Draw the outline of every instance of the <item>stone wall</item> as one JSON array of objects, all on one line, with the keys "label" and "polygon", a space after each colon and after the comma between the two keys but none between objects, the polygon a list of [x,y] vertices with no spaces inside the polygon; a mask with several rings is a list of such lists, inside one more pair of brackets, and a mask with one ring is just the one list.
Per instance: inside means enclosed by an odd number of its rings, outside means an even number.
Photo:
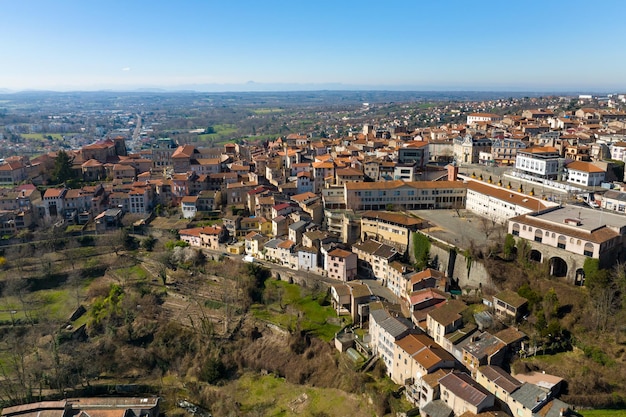
[{"label": "stone wall", "polygon": [[[437,261],[437,269],[444,272],[462,289],[469,288],[474,289],[491,286],[491,279],[486,269],[482,263],[478,261],[472,261],[468,272],[468,265],[466,257],[460,252],[456,251],[445,242],[429,236],[431,239],[430,256],[431,260]],[[415,263],[413,247],[413,236],[411,235],[409,241],[409,254],[411,261]]]}]

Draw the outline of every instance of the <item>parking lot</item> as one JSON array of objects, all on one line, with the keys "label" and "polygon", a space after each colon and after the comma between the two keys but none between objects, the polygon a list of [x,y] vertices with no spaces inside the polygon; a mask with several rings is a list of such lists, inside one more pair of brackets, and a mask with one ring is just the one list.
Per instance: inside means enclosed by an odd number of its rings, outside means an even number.
[{"label": "parking lot", "polygon": [[[446,210],[413,210],[411,213],[429,222],[429,227],[421,231],[427,234],[456,246],[461,249],[466,249],[470,247],[472,242],[479,247],[486,247],[493,241],[499,239],[503,239],[506,233],[504,226],[500,225],[494,226],[491,221],[487,221],[476,215],[465,210]],[[486,230],[490,232],[486,237]]]}]

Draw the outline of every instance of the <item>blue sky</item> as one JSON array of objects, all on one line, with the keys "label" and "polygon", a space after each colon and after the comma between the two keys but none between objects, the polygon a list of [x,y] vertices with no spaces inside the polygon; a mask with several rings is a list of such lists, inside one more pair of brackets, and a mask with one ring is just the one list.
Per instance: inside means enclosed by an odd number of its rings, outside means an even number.
[{"label": "blue sky", "polygon": [[623,22],[626,12],[626,1],[478,1],[391,0],[387,2],[339,0],[243,1],[232,0],[176,1],[143,0],[105,1],[75,0],[1,0],[0,5],[1,50],[0,88],[69,90],[126,89],[149,87],[236,90],[270,87],[289,89],[353,88],[572,91],[626,91],[626,33]]}]

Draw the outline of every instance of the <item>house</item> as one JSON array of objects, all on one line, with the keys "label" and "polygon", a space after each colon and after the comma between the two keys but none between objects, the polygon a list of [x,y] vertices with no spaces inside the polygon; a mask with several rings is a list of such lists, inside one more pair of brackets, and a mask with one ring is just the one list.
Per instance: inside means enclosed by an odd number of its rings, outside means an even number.
[{"label": "house", "polygon": [[481,334],[476,334],[471,336],[466,342],[462,348],[462,364],[475,376],[477,369],[483,365],[493,365],[502,366],[506,349],[506,344],[501,341],[490,333],[484,332]]},{"label": "house", "polygon": [[228,234],[225,228],[217,225],[202,227],[199,232],[201,241],[201,246],[208,249],[215,250],[219,250],[219,244],[225,240]]},{"label": "house", "polygon": [[361,214],[361,240],[365,241],[370,238],[374,239],[380,242],[396,247],[398,252],[404,253],[408,247],[411,233],[423,228],[425,224],[422,220],[402,213],[382,211],[367,211]]},{"label": "house", "polygon": [[394,247],[370,239],[365,242],[353,245],[351,250],[358,256],[358,267],[361,273],[366,276],[373,277],[378,280],[384,285],[387,285],[389,274],[389,263],[395,259],[398,255]]},{"label": "house", "polygon": [[447,291],[448,283],[444,273],[427,267],[425,270],[419,272],[415,272],[409,275],[407,292],[412,293],[427,288],[436,288],[443,292]]},{"label": "house", "polygon": [[327,276],[330,278],[342,281],[349,281],[356,278],[357,272],[357,255],[349,251],[337,248],[327,253],[325,265],[326,265]]},{"label": "house", "polygon": [[198,211],[197,208],[198,196],[186,196],[181,199],[180,205],[182,213],[182,217],[186,219],[194,219]]},{"label": "house", "polygon": [[43,202],[45,213],[45,218],[54,218],[58,216],[62,216],[64,212],[65,206],[65,195],[68,190],[64,188],[48,188],[44,193],[43,198]]},{"label": "house", "polygon": [[493,406],[495,402],[495,397],[488,391],[469,376],[468,374],[459,372],[450,372],[439,380],[441,398],[454,412],[458,416],[468,411],[477,414],[486,409]]},{"label": "house", "polygon": [[566,164],[567,170],[567,182],[579,185],[588,186],[599,186],[605,179],[606,171],[603,169],[590,162],[576,161]]},{"label": "house", "polygon": [[341,186],[347,182],[360,182],[364,181],[364,174],[361,170],[354,168],[349,167],[345,168],[337,169],[335,173],[336,177],[336,185]]},{"label": "house", "polygon": [[272,262],[279,262],[280,258],[278,251],[278,245],[284,241],[278,238],[274,238],[266,242],[264,246],[265,251],[264,256],[265,260]]},{"label": "house", "polygon": [[515,163],[515,168],[523,174],[531,178],[548,179],[552,180],[559,179],[559,175],[562,169],[564,162],[556,148],[552,147],[533,147],[522,151],[518,151]]},{"label": "house", "polygon": [[455,358],[441,347],[435,343],[433,339],[424,334],[409,334],[395,341],[395,347],[393,357],[393,367],[391,371],[391,378],[396,384],[410,386],[426,375],[434,372],[439,369],[444,368],[452,369],[455,364]]},{"label": "house", "polygon": [[428,313],[427,320],[427,332],[436,342],[444,347],[450,352],[450,350],[443,344],[445,335],[452,332],[461,327],[463,323],[463,319],[460,313],[468,307],[462,301],[456,300],[449,300],[446,304]]},{"label": "house", "polygon": [[192,163],[192,159],[196,159],[196,158],[199,153],[196,148],[192,145],[182,145],[177,148],[171,155],[172,166],[175,173],[185,173],[191,170]]},{"label": "house", "polygon": [[101,213],[95,217],[96,227],[96,231],[105,231],[108,229],[117,228],[121,226],[121,220],[123,216],[123,211],[119,208],[110,208]]},{"label": "house", "polygon": [[385,364],[389,377],[393,370],[395,342],[409,334],[410,329],[408,325],[397,318],[391,316],[388,311],[383,308],[373,309],[370,308],[369,319],[369,334],[371,339],[370,344],[373,354],[382,358]]},{"label": "house", "polygon": [[192,228],[190,229],[181,229],[178,233],[180,240],[187,243],[191,246],[196,247],[202,247],[202,241],[200,237],[200,228]]},{"label": "house", "polygon": [[276,250],[277,262],[282,265],[289,268],[293,269],[297,269],[297,254],[295,257],[293,251],[295,247],[295,242],[288,240],[284,240],[276,245]]},{"label": "house", "polygon": [[613,190],[608,190],[602,195],[601,200],[601,206],[603,209],[610,210],[622,213],[626,213],[626,193],[624,192]]},{"label": "house", "polygon": [[521,374],[519,373],[514,376],[516,380],[520,381],[520,383],[528,383],[536,385],[542,388],[548,389],[552,395],[557,395],[561,390],[564,384],[564,379],[560,377],[542,372],[528,372],[530,373]]},{"label": "house", "polygon": [[509,400],[510,395],[522,385],[522,383],[498,366],[490,365],[486,365],[478,368],[476,375],[476,381],[493,394],[500,403],[506,404]]},{"label": "house", "polygon": [[306,271],[310,271],[316,273],[322,273],[323,269],[319,268],[321,263],[320,261],[321,259],[319,252],[317,248],[299,245],[293,250],[297,255],[297,266],[299,270]]},{"label": "house", "polygon": [[412,317],[417,319],[417,315],[413,314],[418,311],[422,311],[429,308],[438,306],[442,303],[444,303],[449,299],[449,295],[441,291],[434,288],[425,288],[411,293],[408,300],[409,310],[412,315]]},{"label": "house", "polygon": [[440,398],[440,391],[439,380],[452,370],[446,368],[444,369],[439,369],[431,373],[427,374],[415,379],[414,383],[406,387],[406,396],[409,401],[421,408],[422,408],[428,403]]},{"label": "house", "polygon": [[245,237],[245,254],[252,256],[259,256],[263,250],[265,242],[269,240],[260,233],[255,231],[250,231]]},{"label": "house", "polygon": [[289,239],[299,244],[301,242],[303,233],[305,232],[307,227],[310,223],[308,221],[300,220],[289,225],[288,230]]},{"label": "house", "polygon": [[22,162],[18,161],[7,161],[0,165],[0,185],[8,185],[17,184],[27,179],[26,168]]},{"label": "house", "polygon": [[503,120],[503,116],[498,115],[490,113],[471,113],[467,115],[466,124],[471,125],[475,124],[478,122],[487,122],[492,123],[499,122]]},{"label": "house", "polygon": [[546,389],[530,383],[523,383],[519,388],[510,394],[506,403],[511,411],[512,415],[522,417],[534,417],[537,412],[550,400],[550,392]]},{"label": "house", "polygon": [[368,319],[369,313],[368,304],[372,301],[373,295],[370,289],[367,285],[353,281],[354,282],[332,284],[330,289],[331,297],[331,303],[338,315],[350,315],[352,319],[353,323],[361,325]]},{"label": "house", "polygon": [[520,296],[516,292],[509,290],[505,290],[493,296],[493,302],[495,314],[501,317],[511,318],[515,321],[519,320],[528,310],[528,300]]}]

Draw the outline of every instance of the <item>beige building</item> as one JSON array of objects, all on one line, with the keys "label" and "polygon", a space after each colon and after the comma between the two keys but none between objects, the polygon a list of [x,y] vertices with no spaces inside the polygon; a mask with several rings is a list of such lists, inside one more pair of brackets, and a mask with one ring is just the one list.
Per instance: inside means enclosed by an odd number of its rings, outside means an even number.
[{"label": "beige building", "polygon": [[399,252],[404,253],[409,245],[409,240],[411,233],[424,227],[425,223],[420,219],[408,216],[402,213],[381,211],[368,211],[361,214],[361,240],[364,241],[370,238],[375,239],[381,242],[395,247]]},{"label": "beige building", "polygon": [[460,207],[464,207],[466,189],[463,183],[456,181],[423,181],[407,182],[399,180],[373,183],[371,182],[349,183],[344,184],[344,204],[346,208],[356,210],[384,210],[389,207],[408,210],[421,209],[440,209]]},{"label": "beige building", "polygon": [[396,384],[409,386],[412,385],[426,375],[432,373],[441,368],[453,368],[455,363],[454,357],[437,344],[429,336],[422,334],[408,334],[407,336],[395,341],[391,378]]}]

